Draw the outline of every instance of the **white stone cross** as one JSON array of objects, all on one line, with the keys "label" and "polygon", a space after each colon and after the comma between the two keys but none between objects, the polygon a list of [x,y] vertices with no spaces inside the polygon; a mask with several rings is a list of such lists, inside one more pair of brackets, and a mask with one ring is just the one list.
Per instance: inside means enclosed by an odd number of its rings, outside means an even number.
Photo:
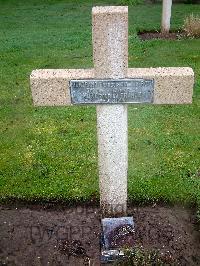
[{"label": "white stone cross", "polygon": [[170,27],[171,12],[172,4],[172,0],[163,0],[162,7],[162,14],[161,31],[163,33],[169,33]]},{"label": "white stone cross", "polygon": [[[128,68],[128,7],[115,6],[95,7],[92,9],[93,39],[93,49],[94,69],[51,69],[35,70],[31,73],[30,80],[33,99],[35,106],[60,106],[72,104],[70,94],[69,81],[75,79],[112,79],[135,78],[154,79],[154,104],[186,104],[192,102],[192,97],[194,78],[194,74],[192,69],[187,67],[179,68]],[[100,193],[100,201],[102,209],[106,212],[111,211],[115,213],[119,212],[119,206],[126,213],[127,201],[127,185],[128,151],[127,122],[127,104],[97,104],[97,114],[98,154]]]}]

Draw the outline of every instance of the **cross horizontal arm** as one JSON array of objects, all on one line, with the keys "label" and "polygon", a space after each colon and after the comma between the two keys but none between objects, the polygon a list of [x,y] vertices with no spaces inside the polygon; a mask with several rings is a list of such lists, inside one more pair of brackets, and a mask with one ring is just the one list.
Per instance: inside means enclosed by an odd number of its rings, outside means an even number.
[{"label": "cross horizontal arm", "polygon": [[[171,67],[167,68],[128,68],[127,78],[143,78],[154,79],[154,104],[187,104],[192,103],[192,97],[194,81],[194,73],[192,69],[188,67]],[[30,78],[30,83],[32,92],[33,100],[35,106],[54,106],[71,105],[71,99],[69,85],[69,81],[73,79],[90,79],[94,78],[94,69],[44,69],[42,70],[36,70],[32,71]]]},{"label": "cross horizontal arm", "polygon": [[192,100],[194,81],[194,73],[192,68],[187,67],[168,67],[164,68],[128,68],[128,77],[131,78],[135,77],[142,78],[150,78],[154,79],[155,84],[154,91],[154,104],[191,104]]},{"label": "cross horizontal arm", "polygon": [[32,92],[33,102],[35,106],[56,106],[71,105],[71,99],[69,87],[69,81],[73,79],[90,79],[94,77],[94,69],[39,69],[32,71],[30,78],[30,84]]}]

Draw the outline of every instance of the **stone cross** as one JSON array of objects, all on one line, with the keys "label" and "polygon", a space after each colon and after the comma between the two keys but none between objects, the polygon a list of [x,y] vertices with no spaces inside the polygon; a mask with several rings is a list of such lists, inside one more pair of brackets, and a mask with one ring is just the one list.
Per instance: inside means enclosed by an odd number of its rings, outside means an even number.
[{"label": "stone cross", "polygon": [[[70,83],[73,80],[83,80],[87,79],[91,80],[95,79],[102,80],[109,79],[111,83],[117,80],[123,82],[124,78],[137,79],[154,79],[153,104],[186,104],[192,102],[192,97],[194,78],[194,74],[192,69],[187,67],[179,68],[170,67],[168,68],[128,68],[128,7],[118,6],[107,6],[105,7],[94,7],[92,10],[93,55],[94,65],[94,69],[51,69],[35,70],[31,73],[30,80],[34,106],[60,106],[73,104]],[[96,107],[97,113],[98,154],[100,193],[100,203],[103,211],[115,213],[121,212],[126,212],[127,202],[127,187],[128,151],[127,122],[127,104],[119,101],[111,104],[105,103],[98,103]]]},{"label": "stone cross", "polygon": [[162,9],[162,14],[161,31],[163,33],[169,33],[170,27],[171,11],[172,4],[172,0],[163,0]]}]

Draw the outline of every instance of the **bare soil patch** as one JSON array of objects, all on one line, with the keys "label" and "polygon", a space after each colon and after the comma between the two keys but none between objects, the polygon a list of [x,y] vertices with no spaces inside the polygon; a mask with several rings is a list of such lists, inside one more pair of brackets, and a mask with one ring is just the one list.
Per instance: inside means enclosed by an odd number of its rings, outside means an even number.
[{"label": "bare soil patch", "polygon": [[[100,218],[99,208],[94,206],[87,206],[65,207],[58,204],[53,206],[43,205],[33,205],[25,206],[15,205],[11,206],[5,205],[0,205],[0,265],[18,265],[22,266],[57,265],[100,265],[99,261],[100,251],[99,241],[100,229]],[[157,250],[166,260],[166,265],[200,265],[200,234],[193,210],[182,207],[151,206],[145,207],[137,207],[131,206],[128,211],[128,215],[134,216],[135,226],[135,242],[137,246],[147,250]]]},{"label": "bare soil patch", "polygon": [[180,39],[180,38],[185,36],[184,33],[178,32],[173,32],[162,34],[164,33],[158,32],[139,32],[138,35],[141,40],[147,40],[156,39],[173,40]]}]

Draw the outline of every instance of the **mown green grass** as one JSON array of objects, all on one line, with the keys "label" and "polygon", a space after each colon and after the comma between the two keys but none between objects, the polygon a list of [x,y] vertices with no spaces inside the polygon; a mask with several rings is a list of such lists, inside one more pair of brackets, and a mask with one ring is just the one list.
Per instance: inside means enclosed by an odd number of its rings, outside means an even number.
[{"label": "mown green grass", "polygon": [[[98,178],[96,125],[96,118],[95,107],[76,107],[34,108],[32,104],[31,93],[29,86],[29,76],[32,70],[38,68],[85,68],[92,67],[91,16],[92,5],[117,4],[117,1],[94,1],[90,4],[86,1],[49,0],[41,1],[34,1],[0,0],[0,69],[1,73],[0,94],[0,193],[1,201],[9,199],[42,200],[62,199],[67,201],[80,200],[90,200],[95,197],[99,199]],[[129,8],[129,67],[191,66],[195,73],[195,86],[193,104],[181,106],[166,106],[136,105],[129,106],[129,167],[128,178],[129,199],[137,202],[160,201],[175,203],[180,202],[187,204],[200,203],[200,81],[200,39],[182,39],[174,41],[162,40],[140,41],[135,32],[142,30],[159,30],[161,9],[160,5],[142,5]],[[176,30],[181,28],[185,16],[191,13],[200,13],[200,5],[173,5],[172,24],[172,29]]]}]

